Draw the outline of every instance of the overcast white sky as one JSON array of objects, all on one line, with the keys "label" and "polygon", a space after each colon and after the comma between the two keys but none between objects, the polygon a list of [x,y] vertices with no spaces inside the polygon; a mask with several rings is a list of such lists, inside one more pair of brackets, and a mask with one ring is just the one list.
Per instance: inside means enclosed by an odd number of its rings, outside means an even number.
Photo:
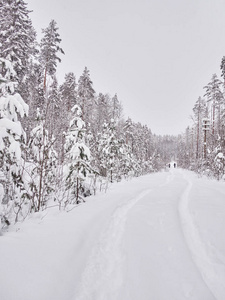
[{"label": "overcast white sky", "polygon": [[41,28],[46,28],[53,18],[57,23],[62,41],[61,46],[65,52],[58,70],[58,74],[60,81],[64,78],[64,74],[73,71],[78,79],[86,65],[89,69],[96,92],[109,93],[113,96],[116,92],[124,107],[125,117],[129,116],[136,122],[140,121],[143,125],[147,125],[155,134],[178,134],[184,131],[190,122],[189,117],[192,112],[192,108],[198,97],[204,94],[203,88],[210,80],[213,72],[220,76],[220,62],[225,53],[225,0],[219,0],[25,0],[28,4],[28,8],[33,11],[31,17],[35,28],[40,35]]}]

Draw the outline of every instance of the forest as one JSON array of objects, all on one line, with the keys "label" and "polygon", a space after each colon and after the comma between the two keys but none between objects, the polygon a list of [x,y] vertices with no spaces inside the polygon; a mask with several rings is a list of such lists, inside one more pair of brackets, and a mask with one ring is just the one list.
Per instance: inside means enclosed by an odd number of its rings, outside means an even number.
[{"label": "forest", "polygon": [[39,42],[26,3],[22,0],[0,0],[0,207],[1,227],[6,227],[15,222],[21,221],[31,214],[56,206],[61,210],[69,210],[78,204],[84,202],[86,197],[100,191],[107,191],[108,184],[158,171],[164,170],[171,160],[176,160],[178,167],[193,170],[199,174],[220,180],[224,179],[225,167],[225,55],[221,61],[221,80],[215,73],[203,89],[202,94],[195,102],[192,113],[192,125],[184,129],[184,133],[178,136],[156,136],[147,126],[124,117],[123,107],[118,94],[110,95],[95,91],[89,69],[85,66],[82,74],[77,77],[72,71],[65,75],[63,84],[59,84],[57,78],[57,67],[65,55],[56,21],[52,19],[47,28],[42,30],[42,37]]}]

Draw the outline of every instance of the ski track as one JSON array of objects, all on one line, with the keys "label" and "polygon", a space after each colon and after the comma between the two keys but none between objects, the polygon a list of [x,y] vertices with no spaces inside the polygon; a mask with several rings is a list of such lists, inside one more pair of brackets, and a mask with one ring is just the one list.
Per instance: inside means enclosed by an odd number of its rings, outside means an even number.
[{"label": "ski track", "polygon": [[190,179],[184,175],[183,176],[188,183],[187,187],[181,197],[179,205],[179,212],[183,231],[186,242],[189,249],[191,253],[192,258],[195,264],[199,270],[205,283],[211,292],[217,300],[225,300],[225,264],[214,255],[212,250],[202,241],[197,227],[194,222],[188,207],[189,201],[189,194],[192,188],[192,183]]},{"label": "ski track", "polygon": [[113,214],[107,228],[100,237],[100,238],[93,250],[82,276],[80,288],[77,296],[73,299],[80,300],[113,300],[117,299],[119,290],[123,283],[122,268],[123,259],[122,252],[122,239],[129,210],[140,200],[150,193],[152,189],[147,189],[138,196],[117,208]]},{"label": "ski track", "polygon": [[166,176],[166,180],[165,183],[161,184],[160,187],[162,187],[167,185],[172,181],[174,180],[174,172],[172,168],[169,172],[167,178]]}]

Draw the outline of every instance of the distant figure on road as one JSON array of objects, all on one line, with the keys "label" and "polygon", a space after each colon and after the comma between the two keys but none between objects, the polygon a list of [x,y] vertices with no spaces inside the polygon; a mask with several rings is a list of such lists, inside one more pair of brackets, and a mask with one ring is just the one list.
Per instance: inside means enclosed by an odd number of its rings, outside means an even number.
[{"label": "distant figure on road", "polygon": [[174,168],[176,168],[176,163],[174,163]]},{"label": "distant figure on road", "polygon": [[169,163],[169,167],[170,169],[170,165]]}]

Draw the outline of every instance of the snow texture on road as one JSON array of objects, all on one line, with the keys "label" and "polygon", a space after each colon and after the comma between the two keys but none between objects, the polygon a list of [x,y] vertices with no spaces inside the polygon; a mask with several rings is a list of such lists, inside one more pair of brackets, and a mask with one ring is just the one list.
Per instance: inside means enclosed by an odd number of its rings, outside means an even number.
[{"label": "snow texture on road", "polygon": [[223,236],[225,225],[225,188],[224,183],[197,177],[194,173],[178,169],[170,169],[170,171],[153,174],[111,185],[106,193],[101,193],[95,197],[89,197],[86,204],[77,207],[69,213],[60,213],[52,209],[47,212],[36,214],[24,223],[18,224],[0,238],[0,300],[7,300],[121,300],[169,300],[220,300],[225,299],[225,242]]},{"label": "snow texture on road", "polygon": [[184,175],[184,178],[187,182],[187,187],[184,192],[181,198],[179,209],[181,220],[182,225],[186,241],[192,255],[192,257],[198,268],[206,284],[213,294],[217,300],[224,300],[225,296],[225,257],[220,254],[220,257],[216,256],[210,250],[210,246],[206,244],[207,242],[203,242],[200,236],[199,231],[190,213],[189,208],[189,202],[190,192],[192,188],[192,181],[188,177]]},{"label": "snow texture on road", "polygon": [[77,298],[77,300],[90,299],[108,300],[113,299],[118,299],[118,292],[122,286],[123,282],[122,269],[123,257],[121,251],[121,244],[124,232],[127,216],[130,209],[141,199],[151,192],[149,189],[144,191],[137,197],[118,207],[113,214],[108,227],[103,233],[92,254],[82,277],[81,289]]}]

